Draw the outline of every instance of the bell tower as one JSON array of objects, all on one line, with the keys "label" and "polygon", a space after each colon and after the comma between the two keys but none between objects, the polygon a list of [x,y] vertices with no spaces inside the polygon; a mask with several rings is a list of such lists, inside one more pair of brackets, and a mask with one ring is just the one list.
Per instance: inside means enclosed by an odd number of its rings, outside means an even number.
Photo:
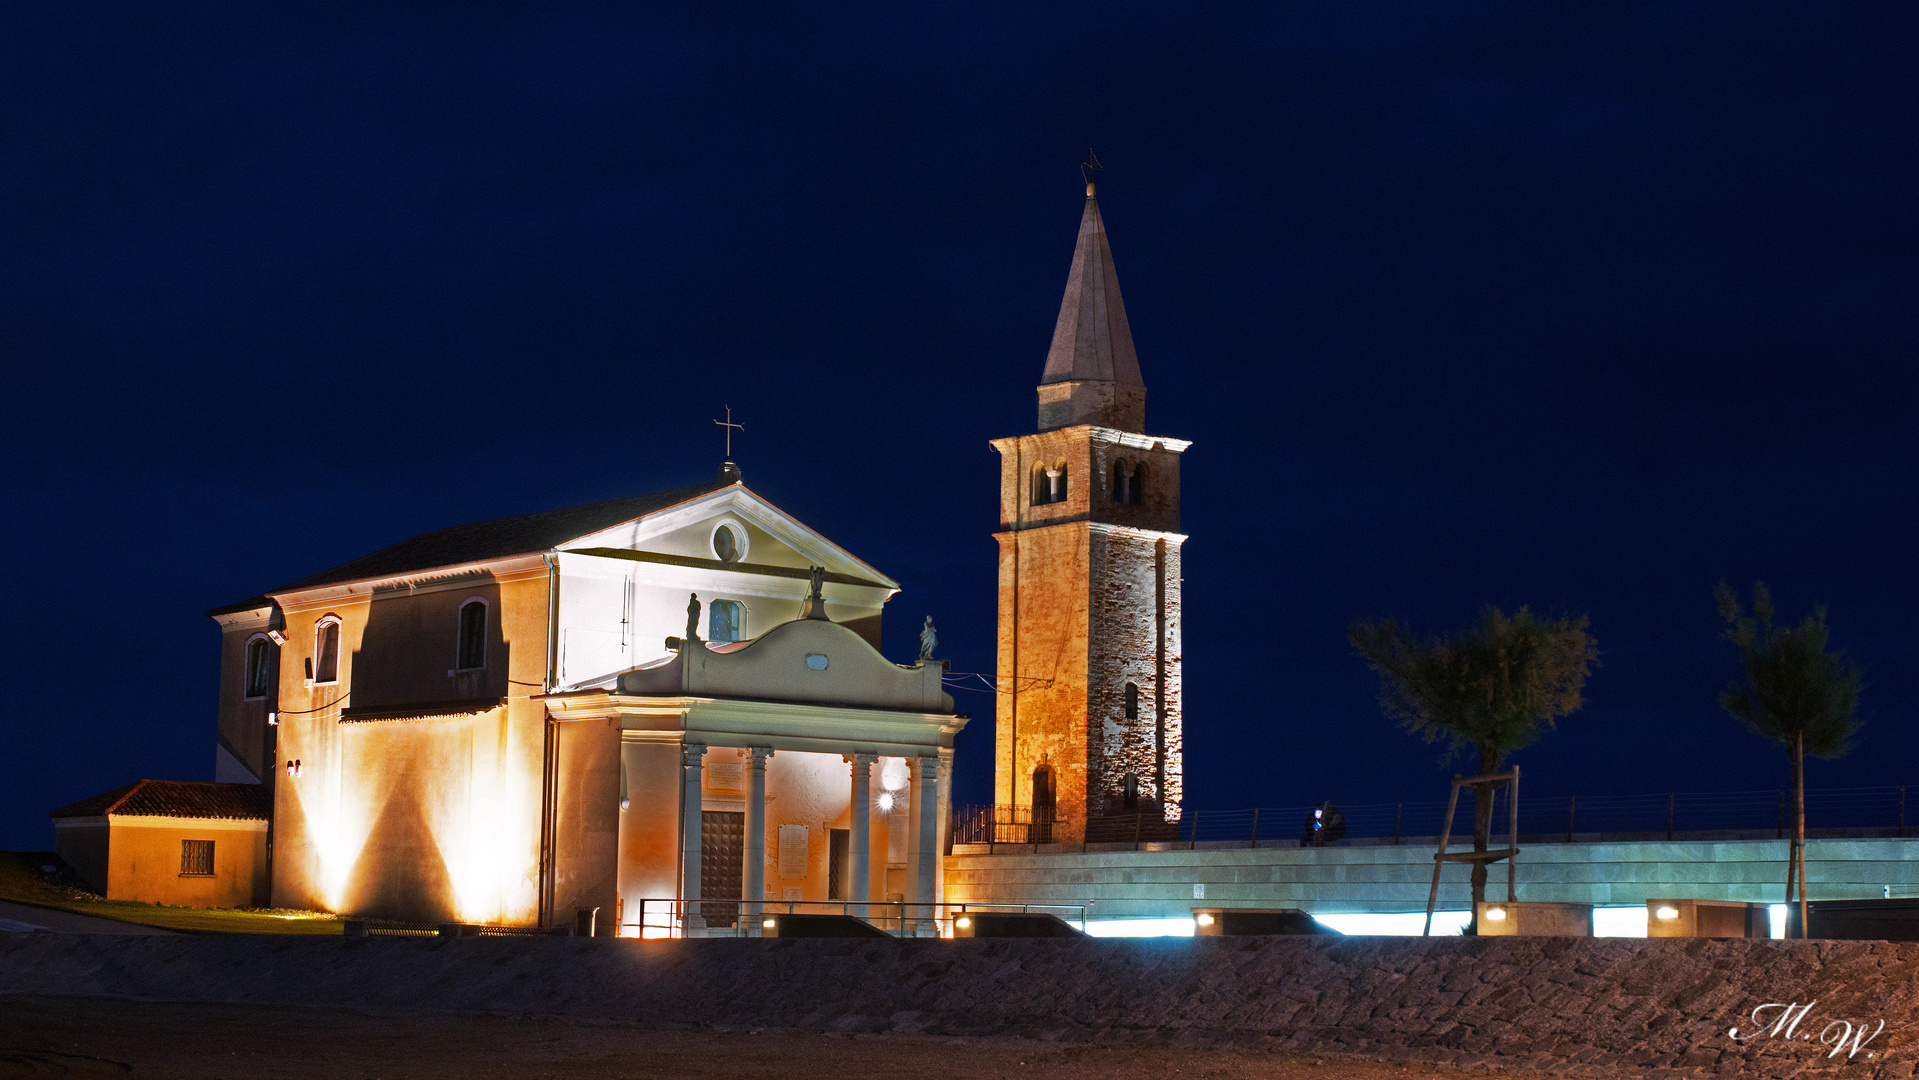
[{"label": "bell tower", "polygon": [[1179,463],[1189,441],[1145,435],[1145,391],[1093,185],[1089,182],[1076,248],[1038,395],[1038,432],[992,442],[1001,456],[995,797],[1002,840],[1084,841],[1088,820],[1125,818],[1125,836],[1166,836],[1181,817],[1182,779]]}]

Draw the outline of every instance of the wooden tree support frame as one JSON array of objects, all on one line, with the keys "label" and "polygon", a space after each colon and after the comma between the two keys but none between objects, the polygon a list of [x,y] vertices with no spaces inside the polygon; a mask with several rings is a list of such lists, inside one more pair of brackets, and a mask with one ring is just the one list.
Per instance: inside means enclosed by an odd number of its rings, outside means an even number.
[{"label": "wooden tree support frame", "polygon": [[[1508,864],[1508,903],[1516,902],[1515,874],[1518,850],[1517,839],[1517,802],[1520,770],[1516,765],[1510,772],[1463,778],[1455,773],[1437,851],[1434,857],[1434,868],[1422,936],[1429,936],[1443,867],[1447,862],[1484,863],[1505,860]],[[1498,784],[1509,786],[1509,847],[1477,851],[1449,852],[1450,836],[1461,787],[1492,784],[1495,796]]]}]

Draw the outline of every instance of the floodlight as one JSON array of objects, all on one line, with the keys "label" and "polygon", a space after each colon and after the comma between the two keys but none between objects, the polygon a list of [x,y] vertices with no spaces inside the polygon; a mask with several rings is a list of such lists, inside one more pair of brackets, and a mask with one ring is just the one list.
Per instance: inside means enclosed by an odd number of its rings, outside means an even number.
[{"label": "floodlight", "polygon": [[1656,917],[1662,920],[1669,920],[1676,919],[1679,914],[1677,909],[1669,905],[1663,905],[1656,909]]},{"label": "floodlight", "polygon": [[1505,908],[1497,906],[1487,908],[1485,913],[1487,918],[1492,921],[1501,921],[1507,918],[1507,912]]},{"label": "floodlight", "polygon": [[956,926],[961,929],[971,928],[972,920],[968,917],[964,916],[960,916],[956,921]]},{"label": "floodlight", "polygon": [[1201,913],[1195,918],[1199,926],[1210,926],[1214,924],[1215,918],[1211,913]]},{"label": "floodlight", "polygon": [[766,929],[776,929],[778,924],[777,919],[773,918],[765,918],[762,922],[762,927]]}]

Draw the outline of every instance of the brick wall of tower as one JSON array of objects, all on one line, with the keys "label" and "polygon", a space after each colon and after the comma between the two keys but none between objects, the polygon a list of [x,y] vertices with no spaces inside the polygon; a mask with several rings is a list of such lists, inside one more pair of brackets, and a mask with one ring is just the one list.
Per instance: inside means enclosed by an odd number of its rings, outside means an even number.
[{"label": "brick wall of tower", "polygon": [[[1179,820],[1181,791],[1181,729],[1179,544],[1169,541],[1162,547],[1158,536],[1127,529],[1095,527],[1092,534],[1089,589],[1091,597],[1088,673],[1089,748],[1088,787],[1095,814],[1132,813],[1124,804],[1125,778],[1130,771],[1137,777],[1140,809],[1149,813],[1162,806],[1166,820]],[[1125,687],[1129,682],[1138,688],[1137,716],[1129,721],[1125,716]],[[1165,788],[1159,784],[1160,741],[1159,725],[1164,716]],[[1162,610],[1164,614],[1164,654],[1160,644]]]},{"label": "brick wall of tower", "polygon": [[996,751],[996,805],[1032,806],[1031,779],[1042,760],[1054,769],[1058,813],[1063,823],[1058,840],[1077,839],[1087,811],[1083,796],[1087,780],[1088,594],[1086,588],[1089,526],[1082,522],[999,534],[1000,555]]}]

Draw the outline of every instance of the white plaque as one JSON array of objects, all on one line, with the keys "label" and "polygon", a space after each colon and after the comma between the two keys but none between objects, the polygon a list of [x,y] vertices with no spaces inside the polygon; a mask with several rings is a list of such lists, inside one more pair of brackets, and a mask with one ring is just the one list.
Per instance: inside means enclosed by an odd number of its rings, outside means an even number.
[{"label": "white plaque", "polygon": [[802,889],[798,887],[786,887],[782,889],[781,901],[790,902],[798,902],[802,901]]},{"label": "white plaque", "polygon": [[744,764],[735,762],[733,763],[714,763],[705,767],[708,790],[719,792],[744,792],[743,774]]},{"label": "white plaque", "polygon": [[802,879],[806,878],[808,847],[808,831],[805,825],[783,824],[779,827],[778,876],[783,879]]}]

